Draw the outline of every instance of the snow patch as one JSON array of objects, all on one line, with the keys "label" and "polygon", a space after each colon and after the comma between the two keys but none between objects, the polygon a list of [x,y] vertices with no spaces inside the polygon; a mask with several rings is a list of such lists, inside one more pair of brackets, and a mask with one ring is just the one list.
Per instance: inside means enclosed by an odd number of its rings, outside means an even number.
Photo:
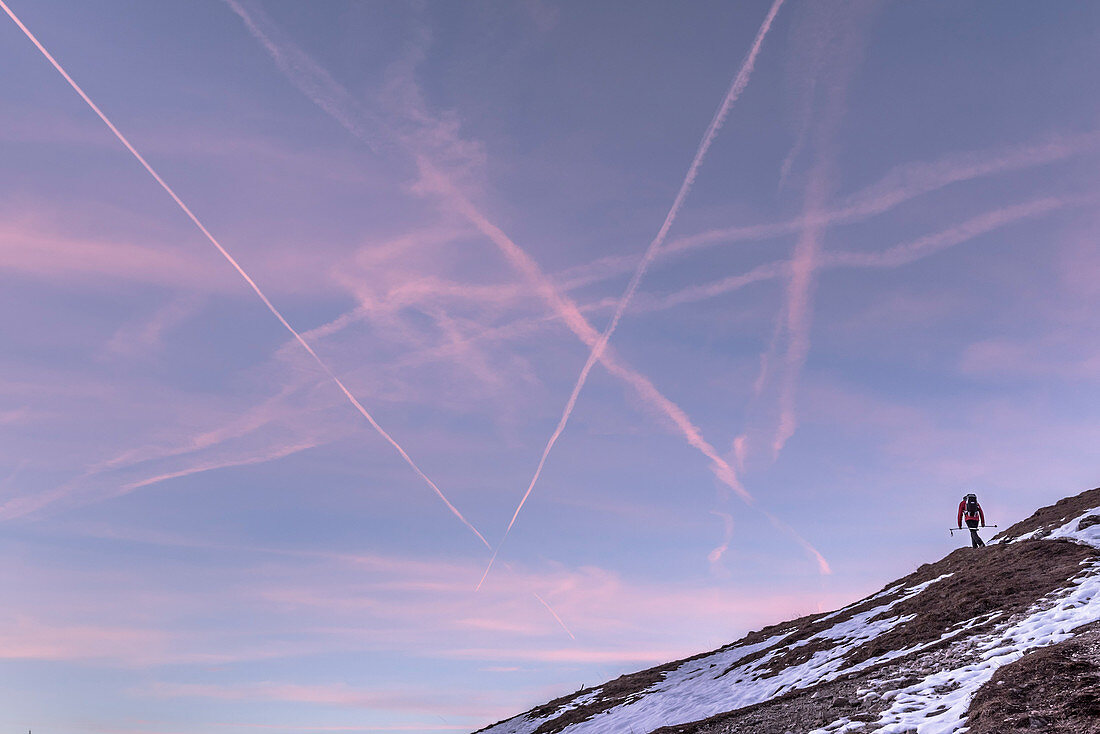
[{"label": "snow patch", "polygon": [[1100,549],[1100,524],[1092,525],[1078,531],[1078,525],[1087,516],[1100,514],[1100,506],[1089,510],[1070,520],[1050,533],[1046,538],[1050,540],[1064,538],[1095,547]]},{"label": "snow patch", "polygon": [[860,721],[852,721],[845,716],[823,727],[813,730],[807,734],[839,734],[846,732],[855,731],[866,727],[868,723]]}]

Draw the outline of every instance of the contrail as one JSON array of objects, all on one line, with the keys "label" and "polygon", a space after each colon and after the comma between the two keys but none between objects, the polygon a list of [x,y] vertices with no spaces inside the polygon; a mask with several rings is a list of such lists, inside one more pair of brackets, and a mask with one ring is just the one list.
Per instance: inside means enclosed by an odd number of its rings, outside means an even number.
[{"label": "contrail", "polygon": [[[551,451],[564,430],[590,372],[596,362],[600,358],[647,270],[658,254],[665,239],[695,181],[703,161],[733,105],[748,84],[760,49],[776,15],[784,0],[775,0],[758,31],[752,45],[723,100],[705,132],[686,175],[657,235],[651,242],[637,266],[625,291],[618,304],[610,321],[591,351],[579,375],[561,416],[543,451],[534,474],[494,554],[494,558],[506,539],[524,505],[535,487]],[[491,560],[486,575],[492,564]]]},{"label": "contrail", "polygon": [[202,223],[175,192],[154,169],[13,12],[4,1],[0,0],[0,6],[57,71],[95,113],[125,147],[165,191],[208,240],[217,249],[254,291],[268,309],[307,352],[337,386],[351,404],[390,445],[397,451],[402,458],[445,504],[452,513],[487,547],[491,547],[483,536],[448,499],[435,483],[420,468],[402,447],[374,418],[299,333],[289,323],[263,292],[257,284]]},{"label": "contrail", "polygon": [[727,552],[734,533],[734,520],[732,514],[717,510],[711,510],[711,514],[718,516],[723,521],[723,538],[720,544],[710,551],[707,557],[709,563],[713,566],[719,563],[724,554]]},{"label": "contrail", "polygon": [[[592,350],[599,343],[600,334],[588,321],[574,302],[563,295],[527,252],[491,221],[425,156],[412,149],[409,139],[398,137],[414,158],[420,174],[418,186],[421,191],[435,193],[494,244],[510,264],[534,286],[536,292],[575,335]],[[276,42],[263,27],[271,26],[262,15],[249,13],[235,0],[225,1],[244,21],[249,31],[272,57],[283,73],[305,96],[331,115],[352,135],[368,142],[366,130],[355,118],[354,111],[340,106],[350,104],[346,91],[319,65],[289,41]],[[711,470],[720,481],[730,487],[752,507],[754,500],[739,482],[733,469],[704,437],[683,410],[661,393],[648,378],[616,360],[604,348],[598,358],[611,374],[622,379],[681,432],[689,444],[705,455],[711,461]],[[823,569],[828,569],[819,554],[800,537],[799,542],[809,548]],[[380,124],[380,130],[394,136],[392,128]],[[712,138],[717,129],[713,121],[708,130]],[[728,110],[725,104],[718,112],[723,116]]]},{"label": "contrail", "polygon": [[805,114],[812,114],[818,86],[822,83],[823,108],[820,123],[807,123],[814,157],[805,190],[800,231],[794,248],[784,304],[780,315],[787,338],[786,352],[783,359],[784,372],[779,384],[778,401],[778,420],[771,446],[774,461],[797,428],[796,401],[797,387],[810,350],[810,332],[813,319],[813,294],[828,214],[827,203],[832,193],[835,164],[834,142],[846,112],[848,87],[857,67],[861,63],[866,26],[870,19],[871,3],[856,4],[853,12],[823,15],[799,29],[813,35],[810,55],[806,60],[812,71]]},{"label": "contrail", "polygon": [[[984,151],[953,155],[936,161],[904,164],[892,170],[878,181],[848,197],[839,207],[819,214],[817,223],[827,225],[855,223],[883,213],[909,200],[954,184],[1003,173],[1060,162],[1078,155],[1093,153],[1100,148],[1100,130],[1082,134],[1054,137],[1037,143],[1000,150],[989,156]],[[803,216],[789,221],[714,229],[674,240],[663,251],[669,255],[718,244],[772,238],[799,232],[808,223]]]},{"label": "contrail", "polygon": [[[785,378],[779,397],[779,423],[772,445],[773,458],[777,456],[796,429],[795,406],[795,393],[798,377],[806,361],[809,350],[809,334],[812,317],[812,291],[822,243],[823,225],[815,223],[807,225],[797,242],[791,262],[791,269],[785,311],[785,327],[788,337]],[[819,169],[812,176],[806,196],[807,220],[812,222],[823,209],[825,201],[825,183]]]},{"label": "contrail", "polygon": [[[231,9],[242,19],[251,35],[263,45],[283,73],[289,76],[294,75],[306,95],[339,123],[368,145],[373,150],[377,150],[377,143],[360,121],[358,116],[369,116],[371,125],[386,130],[385,124],[353,103],[346,89],[310,57],[292,44],[278,44],[267,35],[274,32],[270,22],[266,30],[260,28],[255,18],[236,0],[225,0]],[[354,108],[353,114],[348,108]]]},{"label": "contrail", "polygon": [[575,640],[575,636],[565,624],[556,612],[539,594],[532,592],[538,601],[542,603],[549,612],[557,621],[562,628],[571,638]]},{"label": "contrail", "polygon": [[827,252],[823,255],[822,265],[826,267],[893,268],[909,264],[992,231],[1030,218],[1039,217],[1063,209],[1095,204],[1098,197],[1096,192],[1061,197],[1055,196],[1042,197],[1006,207],[987,211],[946,229],[878,252],[840,251]]},{"label": "contrail", "polygon": [[[996,229],[1025,219],[1044,215],[1060,209],[1080,206],[1095,200],[1095,195],[1085,194],[1066,197],[1041,197],[1021,203],[987,211],[948,228],[880,251],[859,251],[827,250],[820,254],[818,269],[851,268],[885,269],[903,266]],[[704,300],[732,292],[749,285],[791,276],[791,260],[778,260],[757,266],[744,273],[724,278],[704,285],[690,286],[658,298],[647,300],[644,311],[655,311]]]}]

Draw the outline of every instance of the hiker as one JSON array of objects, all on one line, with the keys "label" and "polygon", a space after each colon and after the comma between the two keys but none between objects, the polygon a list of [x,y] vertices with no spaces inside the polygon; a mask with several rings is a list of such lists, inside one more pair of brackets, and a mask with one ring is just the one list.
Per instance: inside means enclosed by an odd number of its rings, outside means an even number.
[{"label": "hiker", "polygon": [[982,527],[985,526],[984,512],[981,507],[975,494],[971,493],[964,496],[959,505],[958,511],[957,524],[961,530],[964,519],[970,531],[972,542],[972,547],[984,547],[985,544],[978,535],[979,519]]}]

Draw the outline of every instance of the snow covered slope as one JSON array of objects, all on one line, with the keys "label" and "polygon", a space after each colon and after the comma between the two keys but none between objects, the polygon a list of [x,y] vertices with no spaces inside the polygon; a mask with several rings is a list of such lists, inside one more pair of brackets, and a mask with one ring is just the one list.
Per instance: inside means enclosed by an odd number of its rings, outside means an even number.
[{"label": "snow covered slope", "polygon": [[[1034,731],[1100,734],[1100,719],[1079,713],[1090,704],[1100,714],[1100,655],[1092,641],[1100,638],[1100,576],[1100,488],[1064,500],[1007,529],[984,549],[962,548],[861,601],[831,613],[813,615],[762,630],[715,651],[623,677],[556,700],[481,731],[491,734],[591,734],[612,732],[698,734],[749,732],[760,734],[910,733],[927,734]],[[1053,691],[1055,675],[1071,676],[1072,705],[1059,705],[1049,690],[1040,697],[1029,685],[1041,682]]]}]

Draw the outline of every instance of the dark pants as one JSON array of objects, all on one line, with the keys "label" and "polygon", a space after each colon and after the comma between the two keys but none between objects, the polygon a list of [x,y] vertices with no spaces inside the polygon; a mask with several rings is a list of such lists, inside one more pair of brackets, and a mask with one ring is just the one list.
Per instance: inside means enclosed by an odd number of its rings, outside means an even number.
[{"label": "dark pants", "polygon": [[972,547],[983,547],[986,545],[979,536],[977,531],[978,525],[978,520],[967,520],[966,523],[971,533]]}]

